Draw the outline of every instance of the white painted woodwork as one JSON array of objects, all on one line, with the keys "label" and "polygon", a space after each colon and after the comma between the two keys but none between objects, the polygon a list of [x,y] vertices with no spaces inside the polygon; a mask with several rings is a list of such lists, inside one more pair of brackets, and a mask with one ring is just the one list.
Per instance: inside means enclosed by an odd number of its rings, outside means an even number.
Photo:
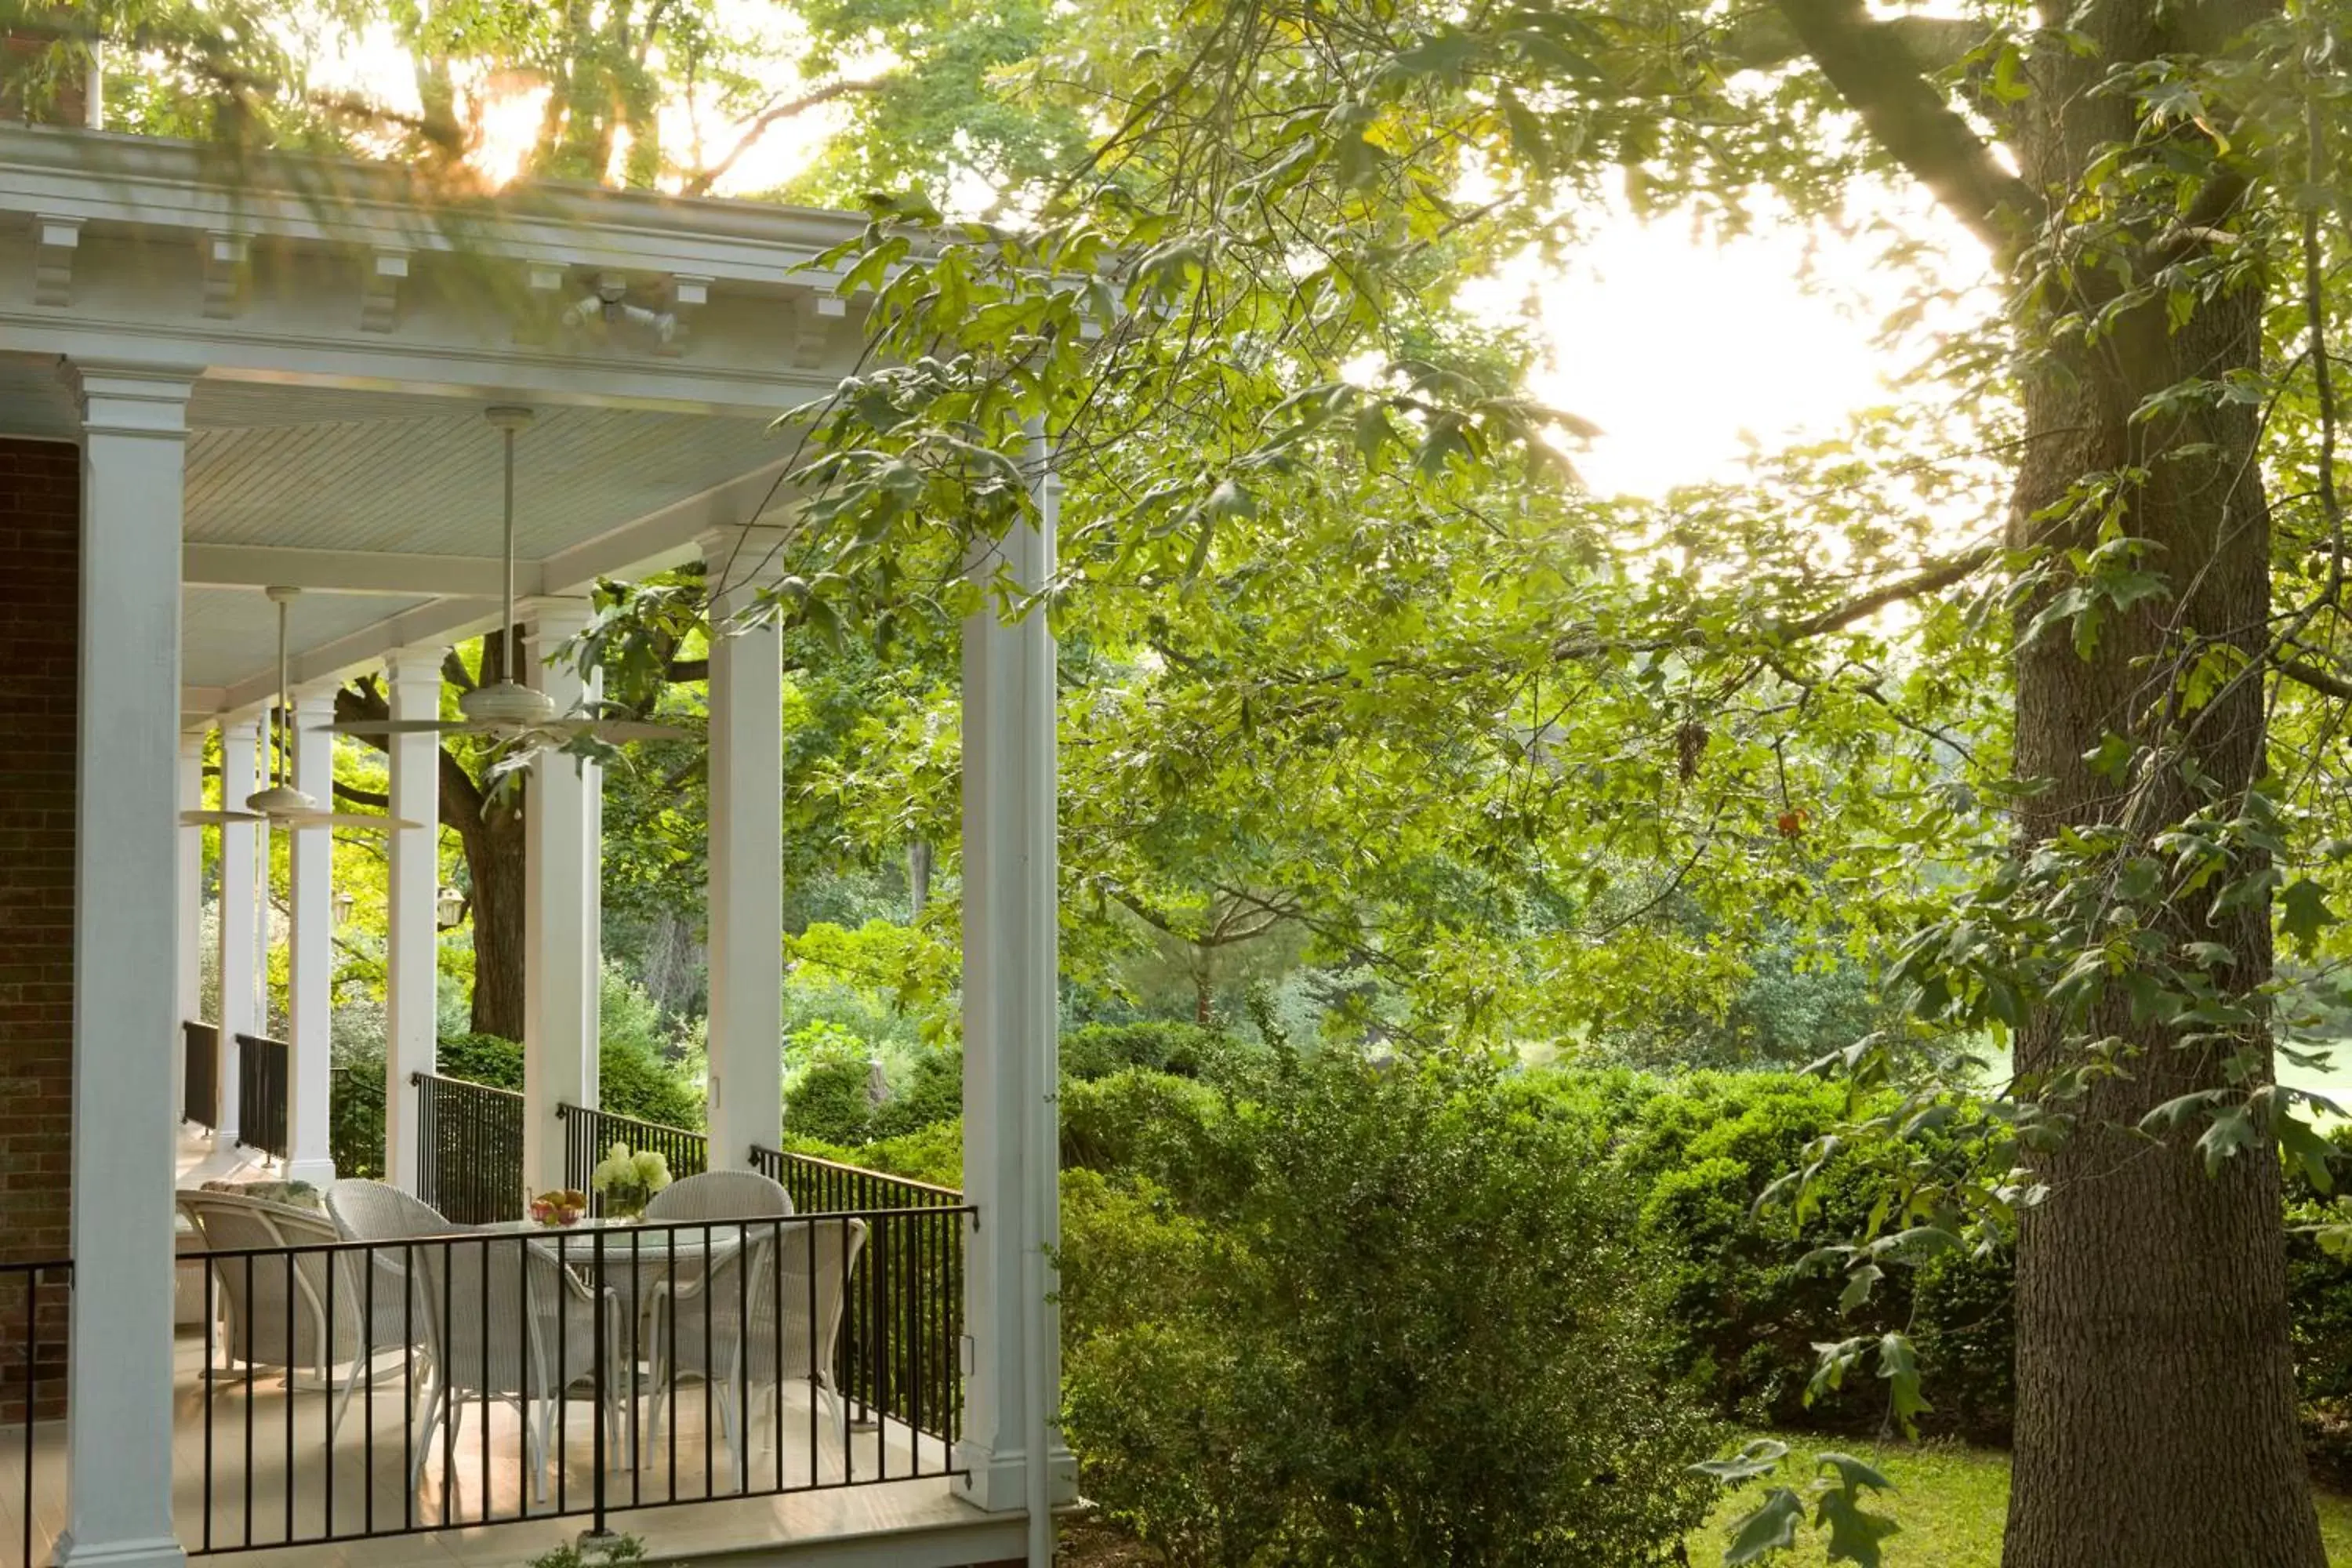
[{"label": "white painted woodwork", "polygon": [[[258,824],[230,822],[219,826],[219,888],[216,929],[218,956],[216,1084],[219,1131],[224,1146],[235,1143],[238,1126],[236,1034],[260,1032],[265,1016],[262,989],[266,977],[261,938],[266,910],[267,844]],[[257,713],[221,723],[221,809],[242,810],[247,797],[257,790],[264,720]]]},{"label": "white painted woodwork", "polygon": [[769,539],[759,530],[730,529],[706,536],[702,549],[711,592],[710,615],[708,889],[709,982],[708,1114],[713,1165],[747,1169],[751,1146],[774,1146],[779,1132],[782,1092],[782,787],[781,633],[772,618],[756,625],[734,624],[735,617],[754,605],[761,584],[772,580]]},{"label": "white painted woodwork", "polygon": [[158,868],[178,868],[178,576],[187,376],[144,367],[86,363],[71,368],[84,420],[76,861],[71,1232],[76,1277],[71,1296],[68,1526],[56,1560],[68,1568],[174,1568],[184,1561],[171,1516],[174,1121],[170,1059],[176,1054],[179,973],[175,899],[156,897]]},{"label": "white painted woodwork", "polygon": [[[386,988],[385,1173],[390,1183],[413,1194],[417,1191],[416,1094],[411,1075],[435,1072],[437,1063],[437,900],[439,889],[439,739],[432,733],[394,735],[388,740],[390,816],[425,825],[421,829],[394,831],[389,847]],[[434,719],[440,713],[442,649],[406,649],[386,661],[389,707],[395,720]]]},{"label": "white painted woodwork", "polygon": [[[336,1179],[330,1144],[331,1022],[333,957],[332,872],[333,834],[321,826],[290,832],[289,1134],[288,1177],[323,1185]],[[333,809],[332,775],[334,738],[321,728],[333,721],[334,685],[321,683],[297,688],[292,696],[294,784],[323,807]]]},{"label": "white painted woodwork", "polygon": [[[1032,1563],[1035,1562],[1039,1497],[1063,1501],[1075,1494],[1075,1464],[1048,1422],[1058,1380],[1058,1313],[1053,1300],[1047,1258],[1057,1245],[1057,885],[1055,642],[1042,609],[1005,625],[991,603],[964,622],[962,678],[964,1188],[980,1218],[967,1240],[966,1325],[975,1349],[965,1385],[963,1495],[988,1511],[1032,1510]],[[1040,525],[1017,527],[1000,545],[976,552],[970,570],[986,584],[1003,579],[1024,591],[1043,585],[1054,562],[1056,499],[1052,481],[1040,478]],[[1047,1459],[1033,1471],[1029,1461],[1042,1440]]]},{"label": "white painted woodwork", "polygon": [[[201,1020],[203,828],[185,825],[178,829],[174,909],[178,931],[175,949],[178,1016],[184,1020]],[[182,810],[202,809],[204,803],[203,759],[207,735],[201,730],[182,733],[178,744],[177,800]],[[184,1105],[185,1052],[173,1052],[174,1107]]]},{"label": "white painted woodwork", "polygon": [[[541,751],[532,759],[525,800],[526,881],[525,1180],[531,1192],[564,1185],[563,1129],[555,1113],[561,1102],[593,1108],[597,1105],[595,991],[600,938],[593,914],[602,847],[590,841],[598,816],[590,804],[600,785],[596,765],[560,752]],[[547,665],[542,659],[586,624],[587,607],[581,601],[540,601],[529,607],[528,658],[534,682],[562,710],[572,709],[584,695],[579,674],[568,662]]]}]

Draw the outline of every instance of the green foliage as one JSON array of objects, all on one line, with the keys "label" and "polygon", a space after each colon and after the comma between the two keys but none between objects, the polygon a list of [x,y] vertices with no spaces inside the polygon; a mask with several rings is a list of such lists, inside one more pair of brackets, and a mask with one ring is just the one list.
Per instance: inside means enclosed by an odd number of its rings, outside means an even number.
[{"label": "green foliage", "polygon": [[868,1091],[869,1070],[865,1062],[843,1056],[812,1063],[785,1091],[783,1124],[790,1133],[843,1146],[866,1142],[874,1111]]},{"label": "green foliage", "polygon": [[911,1070],[890,1075],[888,1098],[871,1113],[866,1136],[876,1141],[896,1140],[961,1116],[962,1105],[962,1056],[958,1048],[927,1051],[915,1058]]},{"label": "green foliage", "polygon": [[1132,1068],[1191,1079],[1220,1086],[1239,1087],[1272,1065],[1272,1054],[1264,1047],[1242,1041],[1224,1030],[1185,1021],[1152,1019],[1123,1023],[1089,1023],[1065,1033],[1060,1039],[1060,1068],[1064,1079],[1096,1079]]},{"label": "green foliage", "polygon": [[[1813,1455],[1812,1471],[1801,1491],[1784,1484],[1770,1486],[1753,1510],[1733,1522],[1722,1561],[1728,1566],[1759,1563],[1793,1545],[1811,1509],[1812,1525],[1822,1532],[1827,1560],[1878,1568],[1883,1560],[1880,1542],[1898,1529],[1892,1520],[1865,1510],[1863,1493],[1892,1491],[1892,1484],[1870,1464],[1843,1453],[1825,1452]],[[1737,1487],[1774,1476],[1791,1463],[1787,1444],[1759,1437],[1730,1458],[1700,1462],[1694,1469],[1727,1486]]]},{"label": "green foliage", "polygon": [[1096,1080],[1064,1080],[1060,1100],[1062,1163],[1065,1169],[1114,1173],[1151,1182],[1192,1213],[1221,1216],[1235,1213],[1257,1178],[1263,1157],[1251,1112],[1204,1083],[1131,1068]]},{"label": "green foliage", "polygon": [[1244,1563],[1278,1541],[1286,1562],[1402,1567],[1444,1562],[1612,1565],[1660,1559],[1705,1510],[1705,1492],[1684,1469],[1707,1443],[1706,1426],[1661,1374],[1631,1204],[1580,1119],[1544,1114],[1483,1071],[1415,1067],[1374,1070],[1332,1054],[1278,1080],[1252,1123],[1262,1160],[1232,1224],[1207,1221],[1159,1184],[1072,1173],[1064,1249],[1066,1422],[1091,1497],[1181,1563]]}]

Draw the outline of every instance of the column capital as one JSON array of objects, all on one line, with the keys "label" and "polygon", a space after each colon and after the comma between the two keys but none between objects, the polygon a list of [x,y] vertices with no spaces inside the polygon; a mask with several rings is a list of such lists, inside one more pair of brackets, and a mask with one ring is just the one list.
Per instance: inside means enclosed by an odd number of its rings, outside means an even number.
[{"label": "column capital", "polygon": [[201,369],[98,360],[66,361],[60,371],[74,395],[84,429],[94,433],[180,438],[186,435],[185,407]]},{"label": "column capital", "polygon": [[396,689],[403,684],[426,685],[437,692],[448,650],[441,647],[404,647],[392,650],[383,657],[383,668]]},{"label": "column capital", "polygon": [[774,525],[751,524],[714,528],[697,536],[697,544],[709,578],[709,590],[712,595],[750,586],[769,587],[787,574],[782,551],[789,531]]},{"label": "column capital", "polygon": [[339,679],[323,679],[295,686],[289,695],[290,707],[297,717],[297,723],[306,729],[310,727],[310,721],[315,718],[331,718],[335,697],[342,683]]},{"label": "column capital", "polygon": [[584,629],[594,612],[586,599],[548,596],[523,600],[517,605],[517,616],[526,626],[526,641],[541,647],[573,637]]},{"label": "column capital", "polygon": [[199,729],[182,731],[179,742],[179,754],[184,760],[195,760],[200,759],[207,744],[210,726]]}]

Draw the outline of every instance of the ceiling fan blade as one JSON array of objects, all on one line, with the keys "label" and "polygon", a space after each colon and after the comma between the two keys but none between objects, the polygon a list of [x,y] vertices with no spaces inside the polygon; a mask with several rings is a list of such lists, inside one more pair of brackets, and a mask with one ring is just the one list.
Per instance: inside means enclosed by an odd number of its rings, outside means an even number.
[{"label": "ceiling fan blade", "polygon": [[578,721],[572,726],[575,731],[587,733],[601,741],[614,742],[693,738],[694,732],[677,726],[646,721],[597,720]]},{"label": "ceiling fan blade", "polygon": [[218,826],[234,824],[263,822],[268,820],[262,814],[230,810],[204,809],[182,811],[179,816],[179,823],[184,826]]},{"label": "ceiling fan blade", "polygon": [[371,814],[320,812],[299,815],[288,814],[275,819],[277,825],[296,829],[320,827],[383,831],[418,827],[420,825],[411,820]]},{"label": "ceiling fan blade", "polygon": [[489,725],[463,721],[433,721],[358,720],[340,721],[315,727],[317,731],[360,736],[386,736],[409,733],[456,733],[466,734],[488,732]]}]

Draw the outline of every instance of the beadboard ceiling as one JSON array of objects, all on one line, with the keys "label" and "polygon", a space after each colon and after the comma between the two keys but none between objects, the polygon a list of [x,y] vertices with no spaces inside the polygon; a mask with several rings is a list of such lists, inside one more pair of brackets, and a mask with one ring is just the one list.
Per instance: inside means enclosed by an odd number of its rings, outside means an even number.
[{"label": "beadboard ceiling", "polygon": [[[204,379],[190,400],[184,530],[188,542],[449,556],[495,557],[499,548],[499,436],[482,420],[483,399]],[[787,444],[759,419],[626,408],[549,405],[518,439],[517,552],[528,563],[583,543],[789,456]],[[275,661],[275,610],[257,589],[190,587],[184,597],[184,681],[191,687],[228,688],[268,674]],[[50,360],[0,353],[0,435],[70,439],[77,430],[72,399]],[[352,635],[426,601],[384,594],[306,594],[291,608],[291,639],[297,653]]]}]

